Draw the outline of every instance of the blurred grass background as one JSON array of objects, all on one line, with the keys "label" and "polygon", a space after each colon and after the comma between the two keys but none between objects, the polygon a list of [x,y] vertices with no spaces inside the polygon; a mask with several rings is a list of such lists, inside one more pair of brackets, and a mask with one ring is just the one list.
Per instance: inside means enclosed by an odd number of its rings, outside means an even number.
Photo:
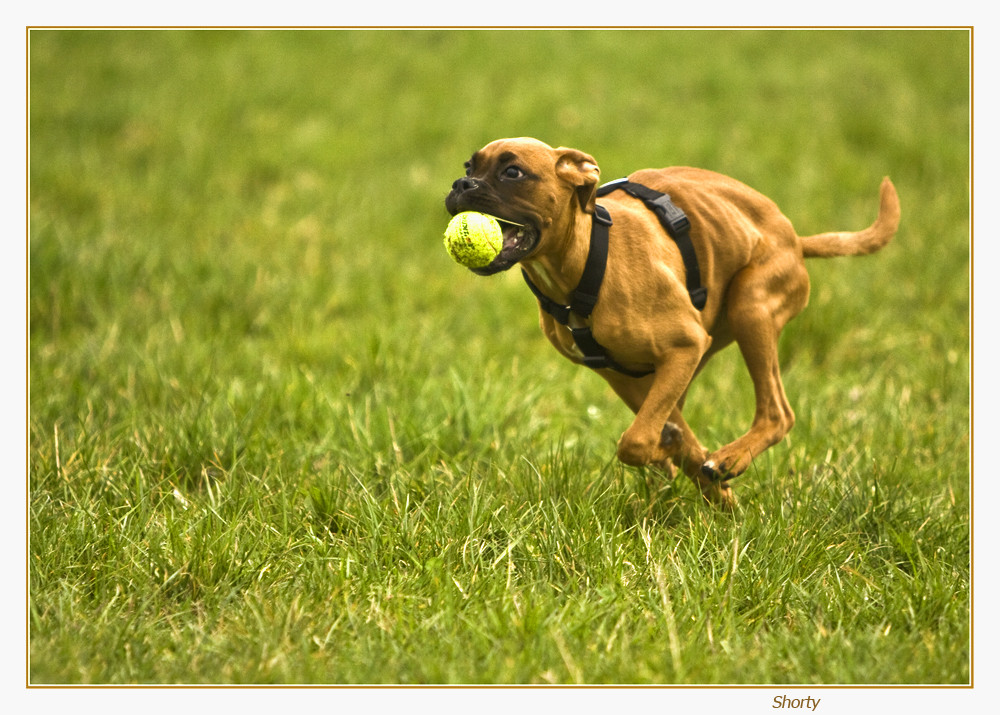
[{"label": "blurred grass background", "polygon": [[[486,31],[138,31],[46,30],[30,32],[30,498],[31,678],[36,682],[573,682],[964,682],[968,680],[969,377],[969,34],[964,31],[508,30]],[[766,454],[739,485],[747,512],[735,522],[705,512],[687,484],[652,494],[641,475],[613,464],[614,444],[630,417],[601,380],[559,358],[538,332],[534,300],[515,274],[483,280],[454,265],[441,248],[445,194],[471,152],[493,138],[522,134],[594,154],[608,180],[644,167],[688,163],[733,175],[773,198],[802,234],[864,227],[875,217],[879,179],[890,174],[900,193],[904,217],[896,241],[876,257],[812,262],[812,303],[782,337],[785,385],[800,421],[788,440]],[[894,637],[855,637],[845,624],[869,596],[841,594],[839,622],[809,600],[829,597],[829,573],[793,608],[783,594],[763,616],[734,615],[725,648],[690,637],[692,653],[655,650],[662,624],[642,620],[633,602],[588,613],[598,582],[645,555],[651,608],[662,607],[664,563],[696,583],[706,555],[680,547],[715,540],[723,563],[735,542],[759,544],[760,569],[787,538],[818,554],[838,543],[853,570],[858,534],[893,552],[940,601],[939,616],[863,621],[857,628]],[[510,570],[459,619],[462,587],[526,548],[521,572],[595,533],[629,546],[580,567],[588,576],[578,592],[543,568],[528,591],[540,606],[533,627],[510,599]],[[749,381],[736,353],[720,355],[693,389],[686,414],[706,445],[726,443],[745,428],[753,409]],[[911,584],[885,588],[901,614],[928,600]],[[771,522],[805,503],[816,512],[786,532]],[[846,504],[875,526],[823,521]],[[717,604],[689,603],[699,635]],[[889,584],[885,570],[860,566],[861,582]],[[578,605],[574,631],[547,619]],[[471,545],[488,543],[482,563],[464,560]],[[588,626],[610,639],[596,651],[585,638]],[[511,641],[509,617],[521,618],[524,631]],[[652,541],[677,562],[649,557]],[[395,578],[409,597],[390,601]]]}]

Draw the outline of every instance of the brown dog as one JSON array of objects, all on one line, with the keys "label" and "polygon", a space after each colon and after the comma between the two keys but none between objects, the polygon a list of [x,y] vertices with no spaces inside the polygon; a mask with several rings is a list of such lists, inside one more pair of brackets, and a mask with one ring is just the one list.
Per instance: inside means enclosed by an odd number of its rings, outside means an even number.
[{"label": "brown dog", "polygon": [[[567,326],[542,309],[540,327],[556,348],[571,361],[585,362],[572,330],[589,328],[592,336],[606,351],[614,366],[595,368],[636,415],[618,442],[618,459],[629,465],[657,465],[672,474],[671,461],[686,472],[710,501],[730,506],[735,503],[728,480],[742,473],[760,453],[786,436],[795,421],[781,382],[777,345],[780,331],[807,303],[810,283],[803,258],[868,254],[887,244],[898,228],[900,210],[896,191],[888,178],[883,180],[878,218],[867,230],[800,237],[772,201],[734,179],[705,170],[683,167],[638,171],[629,180],[666,194],[690,219],[690,237],[707,300],[700,311],[689,294],[681,251],[654,213],[640,200],[619,190],[597,199],[600,170],[593,157],[572,148],[553,148],[533,138],[496,140],[474,154],[466,165],[466,176],[455,181],[445,203],[448,212],[477,211],[505,220],[503,249],[489,266],[474,271],[487,276],[519,264],[541,298],[567,307],[587,264],[596,203],[611,215],[606,267],[595,306],[588,318],[569,311]],[[736,340],[754,383],[756,406],[754,419],[747,434],[711,453],[702,447],[680,413],[691,380],[716,352]]]}]

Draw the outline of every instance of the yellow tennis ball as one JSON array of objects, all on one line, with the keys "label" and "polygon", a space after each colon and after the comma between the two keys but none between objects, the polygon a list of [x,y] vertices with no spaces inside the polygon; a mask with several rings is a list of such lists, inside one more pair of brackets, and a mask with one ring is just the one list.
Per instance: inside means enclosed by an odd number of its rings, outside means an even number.
[{"label": "yellow tennis ball", "polygon": [[457,214],[450,221],[444,235],[444,245],[449,255],[458,263],[469,268],[481,268],[489,265],[500,252],[503,246],[503,234],[499,222],[493,216],[471,211]]}]

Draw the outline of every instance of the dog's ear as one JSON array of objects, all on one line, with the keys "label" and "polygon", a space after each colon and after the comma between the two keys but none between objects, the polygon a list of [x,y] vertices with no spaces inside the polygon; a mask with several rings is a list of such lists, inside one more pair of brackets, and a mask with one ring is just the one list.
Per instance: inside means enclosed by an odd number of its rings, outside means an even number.
[{"label": "dog's ear", "polygon": [[556,174],[563,180],[575,187],[581,209],[587,213],[593,213],[596,199],[596,190],[598,186],[600,175],[600,170],[594,158],[578,150],[566,148],[561,148],[557,150]]}]

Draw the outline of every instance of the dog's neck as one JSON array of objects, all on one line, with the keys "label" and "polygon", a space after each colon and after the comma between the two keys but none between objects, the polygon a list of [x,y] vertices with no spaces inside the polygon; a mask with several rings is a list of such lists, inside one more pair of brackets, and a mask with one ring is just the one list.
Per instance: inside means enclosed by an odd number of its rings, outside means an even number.
[{"label": "dog's neck", "polygon": [[579,283],[585,267],[589,251],[592,214],[579,213],[572,227],[563,232],[563,243],[553,251],[544,251],[520,263],[531,279],[546,296],[561,304],[568,304],[572,293]]}]

